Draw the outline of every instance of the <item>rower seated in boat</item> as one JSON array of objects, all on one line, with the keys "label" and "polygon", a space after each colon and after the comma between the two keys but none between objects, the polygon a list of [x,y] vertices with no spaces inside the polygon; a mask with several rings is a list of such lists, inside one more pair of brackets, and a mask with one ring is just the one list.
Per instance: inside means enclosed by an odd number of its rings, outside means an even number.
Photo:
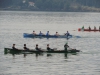
[{"label": "rower seated in boat", "polygon": [[42,52],[41,48],[38,48],[38,44],[37,43],[35,49],[38,51]]},{"label": "rower seated in boat", "polygon": [[15,48],[15,44],[13,44],[12,48],[13,50],[17,50],[19,49]]},{"label": "rower seated in boat", "polygon": [[90,26],[89,25],[89,30],[91,30]]},{"label": "rower seated in boat", "polygon": [[40,30],[39,36],[40,35],[44,35]]},{"label": "rower seated in boat", "polygon": [[49,32],[50,31],[47,31],[46,36],[50,35]]},{"label": "rower seated in boat", "polygon": [[68,47],[69,47],[67,43],[64,45],[64,49],[66,52]]},{"label": "rower seated in boat", "polygon": [[68,32],[64,34],[68,36],[67,37],[71,34],[67,31]]},{"label": "rower seated in boat", "polygon": [[33,31],[33,35],[36,35],[35,31]]},{"label": "rower seated in boat", "polygon": [[96,27],[94,25],[94,30],[96,30]]},{"label": "rower seated in boat", "polygon": [[59,35],[57,31],[55,35],[58,36]]},{"label": "rower seated in boat", "polygon": [[26,47],[26,44],[24,44],[24,48],[23,46],[24,50],[28,50],[30,49]]},{"label": "rower seated in boat", "polygon": [[84,31],[84,26],[80,29],[83,31]]},{"label": "rower seated in boat", "polygon": [[47,50],[50,51],[54,51],[54,49],[51,49],[49,46],[49,44],[47,44]]}]

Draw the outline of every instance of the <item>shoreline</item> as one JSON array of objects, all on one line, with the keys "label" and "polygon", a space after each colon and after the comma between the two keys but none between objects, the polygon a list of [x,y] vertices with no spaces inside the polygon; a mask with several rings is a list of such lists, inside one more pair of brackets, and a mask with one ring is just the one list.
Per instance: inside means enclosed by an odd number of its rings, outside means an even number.
[{"label": "shoreline", "polygon": [[67,10],[69,11],[61,10],[38,10],[40,9],[36,10],[26,9],[12,9],[4,8],[0,8],[0,11],[39,11],[52,12],[100,12],[100,11],[99,7],[98,9],[90,10],[85,9],[83,10]]}]

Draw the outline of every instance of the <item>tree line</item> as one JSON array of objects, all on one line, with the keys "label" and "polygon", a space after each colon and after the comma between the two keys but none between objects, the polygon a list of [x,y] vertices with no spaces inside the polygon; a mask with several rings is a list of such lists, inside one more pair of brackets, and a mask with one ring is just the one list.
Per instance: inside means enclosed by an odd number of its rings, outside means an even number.
[{"label": "tree line", "polygon": [[[34,2],[35,6],[36,7],[30,7],[32,8],[36,8],[36,10],[43,10],[58,11],[69,11],[78,10],[76,11],[80,10],[84,10],[84,8],[87,9],[84,7],[88,7],[86,8],[91,7],[96,8],[100,8],[100,0],[0,0],[0,8],[4,8],[11,7],[12,8],[17,7],[15,8],[20,7],[20,9],[24,9],[22,8],[26,9],[30,9],[28,7],[28,3],[30,2]],[[25,1],[24,3],[22,2]]]}]

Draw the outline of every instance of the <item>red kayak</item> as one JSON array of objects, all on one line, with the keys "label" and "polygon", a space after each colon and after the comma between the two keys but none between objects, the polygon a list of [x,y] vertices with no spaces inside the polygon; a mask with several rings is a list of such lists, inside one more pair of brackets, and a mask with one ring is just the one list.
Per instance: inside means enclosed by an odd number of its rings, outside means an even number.
[{"label": "red kayak", "polygon": [[93,31],[95,32],[98,31],[100,32],[100,30],[98,29],[83,29],[79,28],[78,31],[90,31],[88,32]]}]

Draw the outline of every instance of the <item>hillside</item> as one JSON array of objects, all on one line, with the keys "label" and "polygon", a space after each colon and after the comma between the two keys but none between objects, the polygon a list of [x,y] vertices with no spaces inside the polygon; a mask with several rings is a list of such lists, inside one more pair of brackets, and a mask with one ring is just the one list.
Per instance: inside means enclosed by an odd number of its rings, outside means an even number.
[{"label": "hillside", "polygon": [[75,11],[73,12],[80,11],[78,12],[82,11],[91,12],[92,11],[96,12],[100,12],[100,0],[0,0],[0,10],[25,10],[30,11],[28,10],[35,11]]}]

